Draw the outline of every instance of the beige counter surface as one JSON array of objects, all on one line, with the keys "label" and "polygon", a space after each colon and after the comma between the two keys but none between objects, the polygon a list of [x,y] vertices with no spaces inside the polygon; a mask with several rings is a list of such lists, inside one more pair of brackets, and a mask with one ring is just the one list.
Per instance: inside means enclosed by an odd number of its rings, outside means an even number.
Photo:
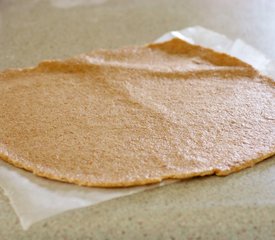
[{"label": "beige counter surface", "polygon": [[[32,66],[45,59],[63,58],[98,48],[113,48],[129,45],[144,44],[152,41],[167,31],[181,29],[189,26],[200,25],[234,38],[241,38],[264,53],[270,58],[275,59],[275,2],[267,0],[223,0],[168,0],[137,1],[131,0],[30,0],[23,1],[9,0],[0,0],[0,69]],[[95,206],[67,212],[34,225],[27,231],[23,231],[9,201],[0,189],[0,240],[27,239],[105,239],[246,239],[275,239],[275,158],[264,161],[250,169],[225,177],[214,177],[197,178],[102,203]]]}]

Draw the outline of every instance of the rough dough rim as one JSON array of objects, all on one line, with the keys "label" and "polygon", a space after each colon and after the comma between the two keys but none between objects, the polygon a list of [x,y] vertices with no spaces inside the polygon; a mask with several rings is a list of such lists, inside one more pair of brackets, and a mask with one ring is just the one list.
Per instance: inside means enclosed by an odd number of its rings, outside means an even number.
[{"label": "rough dough rim", "polygon": [[132,187],[136,187],[145,185],[156,184],[161,182],[165,180],[182,180],[189,179],[197,177],[201,177],[214,175],[219,176],[227,176],[231,174],[235,173],[247,168],[253,167],[254,165],[274,156],[275,152],[274,151],[269,154],[263,155],[260,157],[252,160],[243,164],[232,167],[230,170],[225,171],[215,170],[197,173],[171,175],[165,176],[161,178],[154,178],[156,179],[150,178],[147,182],[146,180],[142,181],[134,181],[126,183],[121,184],[121,183],[113,184],[106,183],[94,184],[90,182],[81,182],[77,180],[63,178],[57,177],[53,175],[42,173],[44,172],[35,171],[34,169],[26,167],[19,163],[14,161],[6,156],[0,153],[0,158],[6,162],[14,166],[27,171],[39,177],[45,178],[48,180],[52,180],[61,182],[66,183],[75,184],[80,186],[106,188],[111,188]]}]

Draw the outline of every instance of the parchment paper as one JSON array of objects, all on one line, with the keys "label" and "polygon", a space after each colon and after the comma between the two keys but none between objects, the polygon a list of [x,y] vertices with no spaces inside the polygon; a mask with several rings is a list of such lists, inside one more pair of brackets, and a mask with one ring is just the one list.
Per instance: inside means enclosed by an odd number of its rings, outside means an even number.
[{"label": "parchment paper", "polygon": [[[81,187],[72,184],[68,184],[37,177],[30,173],[12,166],[0,160],[0,185],[4,190],[5,195],[9,198],[12,205],[17,215],[24,230],[26,230],[33,224],[39,221],[63,212],[69,210],[93,205],[111,199],[128,195],[163,185],[172,183],[175,181],[166,181],[160,184],[141,187],[123,188],[109,189]],[[252,65],[265,74],[275,77],[275,64],[260,52],[239,39],[232,41],[225,36],[199,26],[195,26],[178,31],[171,31],[155,41],[160,42],[168,40],[175,37],[185,40],[193,44],[197,44],[230,54]]]}]

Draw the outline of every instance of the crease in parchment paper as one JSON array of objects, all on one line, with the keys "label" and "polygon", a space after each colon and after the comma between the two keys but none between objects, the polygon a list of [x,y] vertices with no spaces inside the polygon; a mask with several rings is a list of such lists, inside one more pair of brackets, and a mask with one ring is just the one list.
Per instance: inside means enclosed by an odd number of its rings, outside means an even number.
[{"label": "crease in parchment paper", "polygon": [[[81,187],[76,185],[63,183],[42,178],[20,169],[14,167],[0,160],[0,185],[3,189],[5,194],[9,199],[19,219],[23,229],[26,230],[33,224],[39,221],[69,210],[89,206],[112,199],[132,194],[175,182],[176,181],[165,181],[159,184],[140,187],[122,188],[109,189]],[[191,43],[200,45],[230,54],[252,65],[261,72],[270,76],[275,77],[275,63],[267,58],[262,53],[250,46],[240,39],[233,41],[229,39],[225,36],[199,26],[187,28],[179,31],[172,31],[157,39],[156,42],[166,41],[175,37],[180,38]],[[275,182],[275,165],[269,164],[269,167],[265,169],[265,176],[260,178],[262,182],[256,184],[262,184],[262,191],[265,191],[265,196],[257,202],[254,201],[253,195],[258,193],[252,192],[247,195],[235,198],[230,197],[219,199],[215,189],[212,190],[215,197],[210,201],[188,201],[188,208],[209,208],[217,206],[246,205],[275,205],[274,201],[275,197],[271,190],[273,185],[269,187],[268,183]],[[242,180],[251,185],[251,180],[254,177],[249,175]],[[222,184],[223,189],[230,188],[232,183]],[[200,194],[204,194],[205,188],[197,189]],[[215,185],[219,182],[218,178],[214,178],[210,181],[215,181]],[[192,200],[192,192],[189,193],[187,198]],[[226,190],[223,192],[230,192]]]}]

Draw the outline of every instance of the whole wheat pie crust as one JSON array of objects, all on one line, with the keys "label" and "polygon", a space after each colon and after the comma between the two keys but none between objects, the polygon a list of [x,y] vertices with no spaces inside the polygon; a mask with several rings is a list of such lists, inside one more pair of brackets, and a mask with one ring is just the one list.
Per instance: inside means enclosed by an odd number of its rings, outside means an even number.
[{"label": "whole wheat pie crust", "polygon": [[251,166],[275,154],[275,89],[273,80],[260,74],[249,65],[233,57],[176,39],[166,42],[139,47],[132,47],[115,50],[100,50],[63,61],[44,61],[34,68],[9,70],[0,73],[0,155],[3,160],[40,176],[81,185],[101,187],[115,187],[141,185],[158,182],[165,179],[181,179],[212,174],[226,175]]}]

